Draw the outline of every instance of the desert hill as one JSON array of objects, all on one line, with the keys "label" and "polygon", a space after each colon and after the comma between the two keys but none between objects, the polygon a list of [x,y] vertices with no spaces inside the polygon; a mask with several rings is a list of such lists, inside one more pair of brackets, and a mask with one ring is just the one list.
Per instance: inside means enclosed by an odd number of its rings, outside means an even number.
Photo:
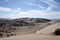
[{"label": "desert hill", "polygon": [[1,17],[0,22],[1,23],[9,24],[11,26],[15,26],[13,25],[20,26],[21,26],[25,25],[23,26],[27,25],[25,26],[30,25],[37,23],[41,23],[50,22],[52,20],[41,18],[22,18],[12,19],[8,20],[10,19],[2,19]]},{"label": "desert hill", "polygon": [[8,20],[6,19],[0,19],[0,36],[8,36],[9,38],[10,35],[23,34],[30,34],[34,33],[39,30],[47,26],[47,25],[51,25],[47,23],[51,21],[52,20],[40,18],[19,18],[17,19]]},{"label": "desert hill", "polygon": [[0,38],[0,40],[60,40],[60,36],[55,36],[50,34],[52,33],[58,28],[60,28],[60,22],[58,22],[53,24],[52,24],[44,28],[39,31],[36,32],[36,34],[32,34],[20,35],[12,36],[10,37]]}]

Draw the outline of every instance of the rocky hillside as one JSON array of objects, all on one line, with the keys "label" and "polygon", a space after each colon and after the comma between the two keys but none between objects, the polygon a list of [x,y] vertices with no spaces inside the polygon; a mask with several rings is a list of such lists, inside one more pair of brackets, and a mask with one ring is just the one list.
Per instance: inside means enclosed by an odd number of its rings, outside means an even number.
[{"label": "rocky hillside", "polygon": [[[6,19],[0,19],[0,37],[5,36],[9,37],[11,35],[16,35],[16,31],[18,27],[19,30],[19,27],[25,26],[29,27],[27,26],[31,26],[28,28],[30,29],[32,25],[33,27],[33,29],[35,25],[39,23],[46,23],[51,21],[51,20],[40,18],[19,18],[17,19],[8,20]],[[37,28],[36,26],[35,28]],[[20,29],[21,29],[21,28],[20,27]],[[24,29],[25,31],[25,28]],[[22,28],[22,30],[23,30],[23,29]],[[34,28],[34,30],[35,30],[35,29]]]}]

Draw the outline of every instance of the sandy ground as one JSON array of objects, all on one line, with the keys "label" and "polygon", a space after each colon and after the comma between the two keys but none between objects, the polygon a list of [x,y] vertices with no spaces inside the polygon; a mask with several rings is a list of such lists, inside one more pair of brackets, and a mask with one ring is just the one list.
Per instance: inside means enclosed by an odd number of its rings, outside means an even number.
[{"label": "sandy ground", "polygon": [[[36,32],[36,34],[32,34],[22,35],[11,36],[11,37],[0,38],[0,40],[60,40],[60,36],[56,36],[49,34],[55,31],[55,29],[60,28],[60,23],[56,23],[56,24],[51,25],[43,29],[41,29],[41,30]],[[41,33],[42,33],[42,34],[41,35]],[[48,34],[48,35],[47,36],[47,34]]]},{"label": "sandy ground", "polygon": [[56,29],[60,29],[60,22],[58,23],[56,23],[49,26],[41,30],[36,32],[38,34],[46,34],[44,35],[49,34],[50,34],[54,32]]},{"label": "sandy ground", "polygon": [[42,35],[32,34],[28,34],[30,35],[21,35],[9,37],[7,38],[8,37],[4,38],[0,38],[0,40],[60,40],[60,36],[54,36]]}]

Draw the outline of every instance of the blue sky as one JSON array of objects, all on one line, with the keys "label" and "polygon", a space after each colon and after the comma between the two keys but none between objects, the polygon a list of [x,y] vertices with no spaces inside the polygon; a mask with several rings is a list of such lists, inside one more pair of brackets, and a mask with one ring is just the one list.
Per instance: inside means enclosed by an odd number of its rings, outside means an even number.
[{"label": "blue sky", "polygon": [[25,17],[38,18],[42,18],[55,19],[60,19],[60,0],[0,0],[0,18],[18,18]]}]

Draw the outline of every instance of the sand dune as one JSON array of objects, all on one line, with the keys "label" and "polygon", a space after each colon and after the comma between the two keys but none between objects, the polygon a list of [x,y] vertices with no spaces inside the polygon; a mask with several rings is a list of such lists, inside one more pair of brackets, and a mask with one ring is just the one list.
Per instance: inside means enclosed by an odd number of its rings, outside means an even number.
[{"label": "sand dune", "polygon": [[50,34],[54,32],[55,30],[59,28],[60,30],[60,22],[53,24],[41,30],[36,32],[36,34]]},{"label": "sand dune", "polygon": [[[60,36],[52,36],[52,35],[50,35],[50,33],[53,33],[57,28],[60,28],[59,26],[60,26],[60,23],[56,23],[56,24],[49,25],[48,27],[44,28],[39,31],[36,32],[36,34],[27,34],[27,35],[16,35],[17,36],[5,37],[5,38],[0,38],[0,40],[60,40]],[[49,35],[48,35],[49,34]]]},{"label": "sand dune", "polygon": [[16,32],[16,34],[20,35],[23,34],[33,34],[42,29],[43,28],[44,28],[50,24],[47,23],[41,23],[41,24],[34,26],[27,26],[19,27]]}]

